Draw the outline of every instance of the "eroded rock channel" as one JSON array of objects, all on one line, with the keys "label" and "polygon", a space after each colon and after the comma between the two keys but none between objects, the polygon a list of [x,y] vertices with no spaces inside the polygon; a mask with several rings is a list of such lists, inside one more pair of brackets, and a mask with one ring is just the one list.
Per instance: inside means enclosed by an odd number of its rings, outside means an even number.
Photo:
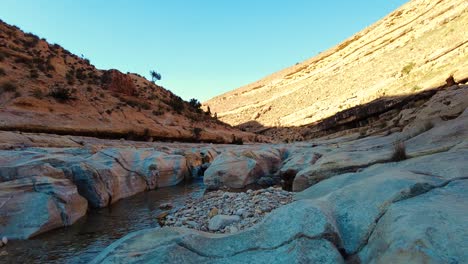
[{"label": "eroded rock channel", "polygon": [[[71,239],[63,249],[67,252],[79,251],[80,240],[85,242],[93,263],[183,262],[190,263],[269,263],[273,262],[314,263],[360,262],[365,263],[407,263],[411,262],[454,263],[468,262],[468,225],[468,113],[466,109],[466,88],[457,88],[442,96],[434,96],[418,109],[409,109],[397,118],[410,121],[400,129],[364,137],[358,133],[318,139],[308,142],[285,144],[221,145],[150,143],[2,132],[1,139],[8,139],[0,153],[0,233],[13,241],[0,250],[3,257],[34,248],[32,243],[48,236],[61,242],[54,232],[67,232],[106,210],[109,217],[97,221],[111,227],[123,217],[148,220],[140,226],[136,220],[125,223],[132,228],[124,228],[103,242],[98,236],[90,240]],[[195,191],[183,192],[179,195],[149,201],[143,205],[154,209],[113,217],[112,210],[121,203],[126,203],[138,194],[159,194],[193,180],[200,182]],[[22,147],[25,138],[36,138],[37,146]],[[404,146],[404,157],[395,158],[396,146]],[[171,202],[174,208],[162,211],[158,208],[162,203]],[[125,204],[126,210],[138,209],[140,204]],[[438,101],[451,100],[450,107]],[[53,143],[69,147],[55,148]],[[211,190],[201,196],[205,188]],[[436,118],[449,115],[450,119]],[[80,142],[80,146],[73,146],[74,142]],[[278,185],[295,192],[290,193]],[[57,246],[49,241],[43,243]],[[191,197],[194,192],[201,195]]]}]

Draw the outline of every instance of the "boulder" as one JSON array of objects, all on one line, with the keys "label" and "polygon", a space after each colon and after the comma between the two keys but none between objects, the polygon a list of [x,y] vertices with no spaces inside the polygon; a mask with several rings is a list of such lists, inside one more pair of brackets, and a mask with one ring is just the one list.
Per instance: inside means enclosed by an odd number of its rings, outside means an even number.
[{"label": "boulder", "polygon": [[89,200],[91,206],[96,207],[104,207],[121,199],[148,190],[154,189],[158,187],[171,186],[181,182],[184,178],[189,176],[189,173],[185,158],[179,155],[170,155],[150,149],[136,149],[128,148],[124,149],[112,148],[104,149],[93,155],[87,158],[74,163],[68,164],[63,167],[66,173],[73,181],[77,186],[81,194]]},{"label": "boulder", "polygon": [[240,221],[240,217],[237,215],[216,215],[209,220],[209,223],[208,228],[212,231],[216,231],[225,228],[225,227]]},{"label": "boulder", "polygon": [[70,225],[86,214],[87,208],[87,201],[79,195],[77,189],[70,180],[66,179],[62,175],[61,179],[44,176],[35,176],[13,180],[5,181],[0,183],[0,234],[12,239],[27,239],[42,233],[56,228]]},{"label": "boulder", "polygon": [[250,184],[254,183],[263,176],[274,174],[279,170],[282,160],[282,152],[280,149],[270,148],[264,148],[266,149],[231,151],[219,154],[205,172],[204,177],[204,182],[208,189],[217,189],[222,187],[235,188],[243,188]]}]

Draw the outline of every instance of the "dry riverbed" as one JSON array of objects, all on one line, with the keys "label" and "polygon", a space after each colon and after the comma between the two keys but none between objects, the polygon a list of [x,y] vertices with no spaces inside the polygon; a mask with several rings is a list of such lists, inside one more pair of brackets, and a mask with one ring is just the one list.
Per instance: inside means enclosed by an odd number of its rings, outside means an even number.
[{"label": "dry riverbed", "polygon": [[285,191],[280,188],[270,187],[266,189],[256,190],[248,190],[245,192],[232,193],[234,192],[217,191],[209,192],[202,197],[197,199],[188,199],[183,207],[165,212],[158,217],[161,225],[168,226],[185,227],[198,230],[215,233],[234,233],[254,225],[260,221],[271,211],[281,206],[292,202],[293,198],[291,192]]}]

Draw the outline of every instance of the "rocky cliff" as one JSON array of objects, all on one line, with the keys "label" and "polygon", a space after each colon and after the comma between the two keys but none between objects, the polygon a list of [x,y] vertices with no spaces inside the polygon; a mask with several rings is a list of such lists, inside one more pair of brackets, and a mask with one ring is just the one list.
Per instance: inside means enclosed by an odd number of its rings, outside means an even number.
[{"label": "rocky cliff", "polygon": [[[466,82],[468,78],[468,33],[466,29],[468,22],[468,2],[461,0],[438,1],[422,0],[412,0],[373,25],[365,29],[334,47],[310,59],[271,75],[256,82],[213,98],[204,103],[224,121],[250,131],[262,132],[272,127],[305,127],[317,130],[314,126],[333,116],[341,124],[348,122],[349,113],[341,117],[334,115],[349,109],[366,105],[381,99],[379,114],[392,110],[392,106],[402,98],[423,92],[432,88]],[[352,112],[356,119],[365,119],[371,115]],[[302,130],[296,137],[304,137]],[[394,101],[387,103],[386,99]],[[289,129],[288,133],[295,132]],[[288,134],[281,137],[287,138]],[[375,113],[375,109],[370,110]]]},{"label": "rocky cliff", "polygon": [[155,140],[228,143],[240,138],[247,142],[256,140],[255,135],[241,132],[215,119],[208,113],[204,112],[195,104],[189,104],[176,95],[136,74],[129,73],[125,74],[117,70],[100,70],[95,68],[88,59],[74,55],[57,44],[50,44],[45,40],[0,21],[0,130],[11,130],[63,134],[84,135],[105,138],[125,138],[143,140]]}]

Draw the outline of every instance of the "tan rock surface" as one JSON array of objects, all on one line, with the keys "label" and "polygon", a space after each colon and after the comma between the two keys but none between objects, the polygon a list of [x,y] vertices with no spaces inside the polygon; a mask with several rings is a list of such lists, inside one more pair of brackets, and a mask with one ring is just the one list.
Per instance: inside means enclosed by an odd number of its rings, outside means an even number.
[{"label": "tan rock surface", "polygon": [[299,64],[275,73],[256,82],[213,98],[203,104],[218,114],[219,119],[233,125],[239,125],[252,131],[261,131],[261,127],[280,126],[284,127],[308,125],[332,116],[340,111],[371,102],[379,98],[391,98],[418,93],[426,89],[454,83],[446,79],[453,74],[454,81],[465,83],[468,79],[468,32],[465,27],[468,23],[468,2],[461,0],[438,1],[426,0],[412,0],[373,25],[356,34],[335,47]]},{"label": "tan rock surface", "polygon": [[[52,133],[58,134],[90,136],[105,138],[125,138],[151,141],[156,140],[172,141],[230,143],[234,137],[243,139],[246,143],[263,139],[253,134],[242,132],[216,120],[207,113],[197,109],[169,91],[136,74],[129,73],[124,74],[116,70],[98,70],[87,59],[78,57],[58,45],[52,45],[32,34],[26,33],[15,27],[0,21],[0,130]],[[56,96],[51,96],[55,90]]]}]

